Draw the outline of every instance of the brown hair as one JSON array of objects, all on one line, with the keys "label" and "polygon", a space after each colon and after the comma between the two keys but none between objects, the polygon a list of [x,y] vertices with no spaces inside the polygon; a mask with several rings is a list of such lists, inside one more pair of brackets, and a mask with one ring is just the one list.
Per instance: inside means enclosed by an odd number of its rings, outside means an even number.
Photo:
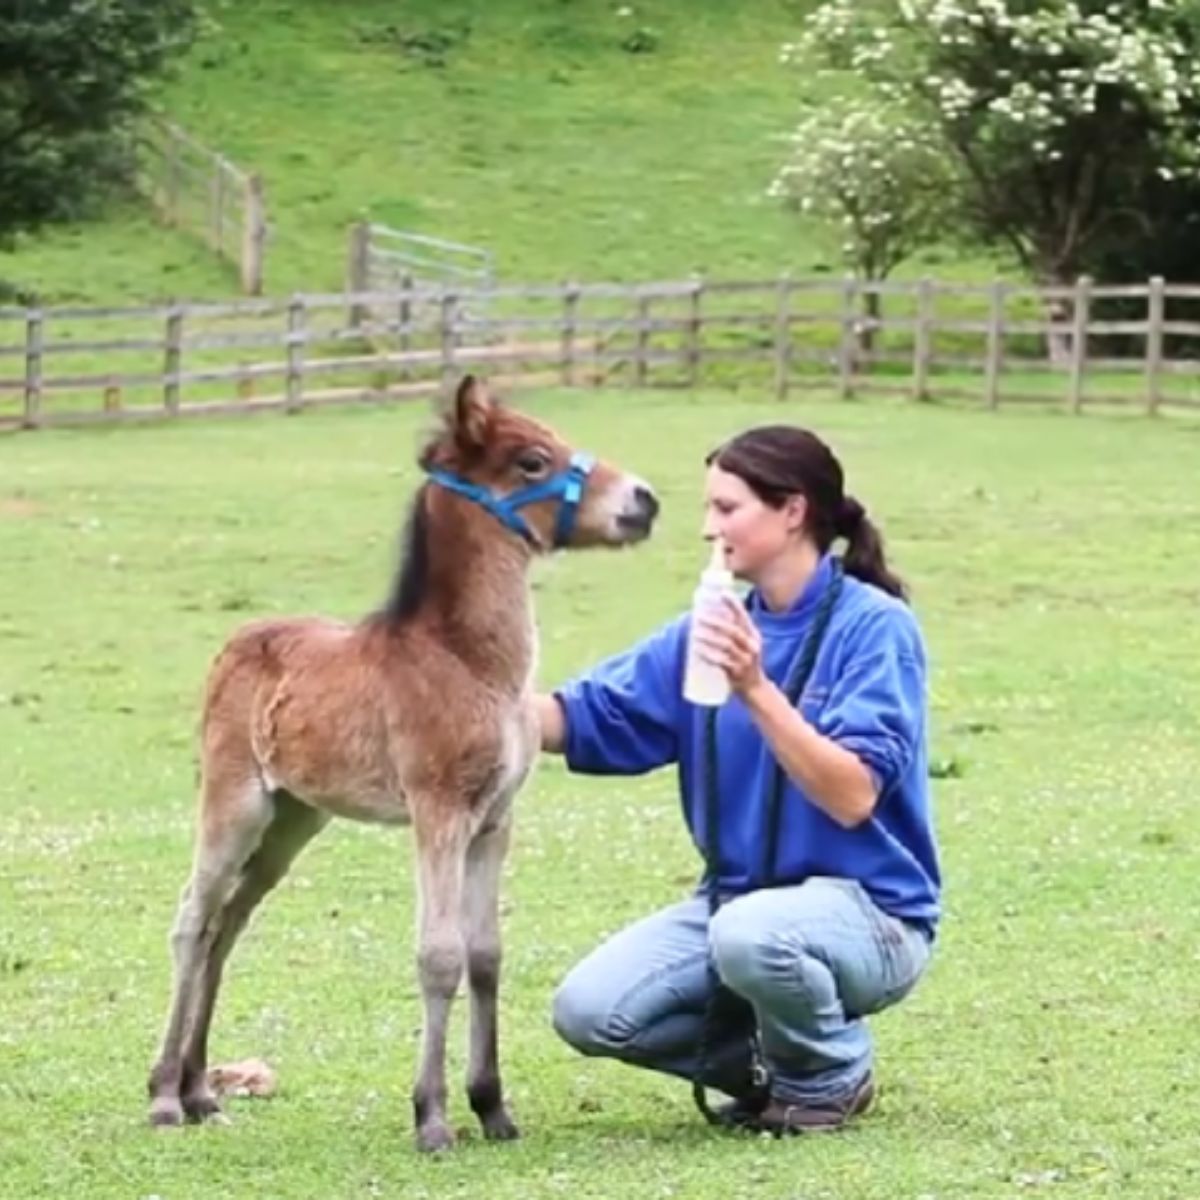
[{"label": "brown hair", "polygon": [[705,462],[741,478],[762,501],[773,508],[781,508],[790,495],[803,495],[807,502],[806,530],[822,554],[828,551],[837,537],[845,538],[847,544],[842,560],[846,573],[901,599],[907,599],[906,585],[887,565],[882,536],[858,500],[844,491],[844,469],[829,447],[812,432],[795,426],[773,425],[756,427],[739,434],[710,453]]}]

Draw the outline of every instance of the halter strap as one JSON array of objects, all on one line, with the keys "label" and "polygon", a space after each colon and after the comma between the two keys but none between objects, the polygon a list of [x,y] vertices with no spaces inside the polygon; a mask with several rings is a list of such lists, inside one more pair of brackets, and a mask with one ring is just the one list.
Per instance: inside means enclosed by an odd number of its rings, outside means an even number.
[{"label": "halter strap", "polygon": [[547,499],[560,499],[553,536],[553,545],[557,548],[566,544],[573,531],[586,480],[595,466],[595,457],[578,451],[572,454],[568,467],[555,475],[506,495],[498,495],[486,488],[440,468],[427,468],[428,477],[440,486],[477,504],[499,520],[506,528],[522,537],[531,545],[536,546],[539,540],[519,511],[523,507]]}]

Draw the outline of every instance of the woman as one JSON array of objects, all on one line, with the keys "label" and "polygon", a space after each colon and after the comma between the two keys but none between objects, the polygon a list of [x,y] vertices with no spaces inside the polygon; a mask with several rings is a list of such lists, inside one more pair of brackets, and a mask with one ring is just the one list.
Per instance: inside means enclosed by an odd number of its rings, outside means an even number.
[{"label": "woman", "polygon": [[[810,432],[787,425],[750,429],[714,451],[707,460],[704,537],[721,541],[730,571],[752,586],[744,605],[734,600],[691,630],[688,615],[537,702],[544,750],[563,753],[571,770],[593,774],[635,774],[675,763],[688,826],[706,861],[705,883],[696,894],[620,931],[572,969],[554,999],[554,1023],[561,1036],[585,1054],[609,1056],[692,1080],[700,1107],[721,1123],[780,1134],[837,1128],[868,1107],[874,1095],[872,1042],[863,1019],[908,995],[927,965],[939,916],[940,875],[927,786],[925,648],[902,584],[886,565],[881,538],[859,502],[844,492],[842,467],[827,446]],[[684,702],[680,688],[689,636],[729,675],[732,698],[716,711]],[[708,1085],[734,1098],[714,1115],[703,1099]]]}]

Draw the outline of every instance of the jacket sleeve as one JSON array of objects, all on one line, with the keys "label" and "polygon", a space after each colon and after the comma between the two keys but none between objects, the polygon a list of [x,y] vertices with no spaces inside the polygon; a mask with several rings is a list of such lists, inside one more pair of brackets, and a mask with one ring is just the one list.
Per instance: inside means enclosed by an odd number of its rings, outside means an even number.
[{"label": "jacket sleeve", "polygon": [[875,778],[882,795],[909,767],[926,731],[926,654],[915,620],[907,610],[891,609],[879,614],[857,638],[843,669],[831,687],[829,698],[815,722],[819,731],[863,761]]},{"label": "jacket sleeve", "polygon": [[682,669],[686,635],[686,617],[671,623],[627,651],[601,663],[590,672],[554,691],[565,713],[566,733],[564,752],[568,766],[574,771],[591,774],[636,775],[676,762],[679,756],[679,728],[683,705],[681,694]]}]

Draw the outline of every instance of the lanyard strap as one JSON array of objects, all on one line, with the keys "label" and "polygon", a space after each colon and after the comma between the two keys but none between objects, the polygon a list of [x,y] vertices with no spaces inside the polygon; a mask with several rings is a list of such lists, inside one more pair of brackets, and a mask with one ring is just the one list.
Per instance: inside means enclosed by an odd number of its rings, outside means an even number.
[{"label": "lanyard strap", "polygon": [[[705,1091],[705,1080],[715,1042],[733,1026],[749,1028],[751,1072],[749,1082],[752,1087],[764,1088],[768,1079],[751,1006],[724,986],[709,963],[710,991],[705,1011],[692,1090],[695,1104],[710,1123],[717,1124],[719,1119],[710,1106]],[[706,809],[704,848],[706,866],[705,885],[710,923],[720,906],[720,806],[719,767],[716,728],[717,708],[709,708],[704,717],[704,785]],[[841,563],[836,558],[832,563],[833,574],[825,590],[804,643],[784,683],[783,692],[792,706],[797,706],[811,675],[845,580]],[[775,878],[786,775],[776,758],[764,792],[766,831],[762,872],[763,886],[771,886]]]},{"label": "lanyard strap", "polygon": [[[716,897],[719,889],[721,858],[720,835],[720,788],[716,730],[717,708],[710,708],[705,713],[704,734],[705,856],[710,897]],[[796,707],[811,676],[835,607],[842,590],[844,577],[840,562],[833,560],[831,578],[822,596],[811,627],[783,685],[783,691],[791,706]],[[786,775],[778,759],[774,759],[770,775],[764,790],[765,836],[761,874],[763,886],[770,886],[774,880],[777,863],[783,796],[786,789]]]}]

